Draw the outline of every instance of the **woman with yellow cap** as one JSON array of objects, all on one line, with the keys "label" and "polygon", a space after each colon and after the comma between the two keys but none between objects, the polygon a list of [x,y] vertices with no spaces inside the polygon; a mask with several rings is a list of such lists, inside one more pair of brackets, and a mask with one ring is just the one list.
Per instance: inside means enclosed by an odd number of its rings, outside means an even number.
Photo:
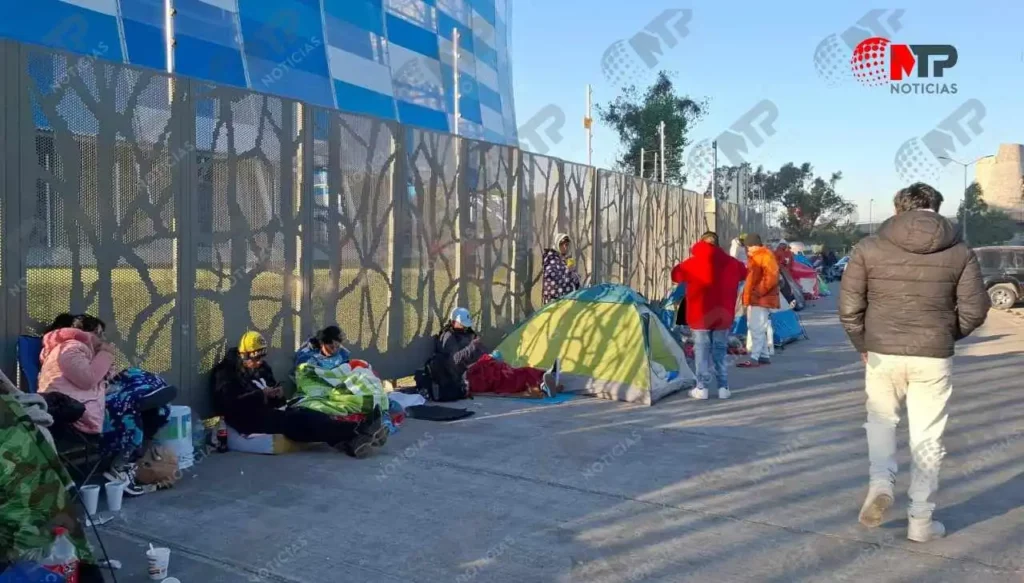
[{"label": "woman with yellow cap", "polygon": [[303,408],[283,408],[286,404],[283,391],[266,360],[268,346],[263,336],[256,331],[249,331],[242,336],[237,347],[229,350],[223,360],[214,368],[212,381],[213,401],[218,413],[224,417],[227,424],[240,434],[282,434],[296,442],[326,443],[354,457],[363,458],[371,454],[374,447],[385,443],[388,432],[381,419],[382,412],[377,408],[363,423],[341,421],[330,415]]}]

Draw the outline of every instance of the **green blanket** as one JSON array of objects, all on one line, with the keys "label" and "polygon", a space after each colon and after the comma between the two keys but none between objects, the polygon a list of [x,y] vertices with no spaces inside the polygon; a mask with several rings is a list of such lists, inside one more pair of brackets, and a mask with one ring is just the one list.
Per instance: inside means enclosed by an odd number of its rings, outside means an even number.
[{"label": "green blanket", "polygon": [[36,555],[38,560],[47,554],[53,541],[53,529],[58,526],[67,527],[81,561],[93,564],[94,559],[77,516],[73,495],[72,480],[60,462],[52,446],[36,428],[20,403],[11,396],[0,395],[0,561],[17,561],[23,554]]},{"label": "green blanket", "polygon": [[384,412],[388,412],[388,398],[381,382],[369,369],[362,368],[352,369],[347,363],[332,369],[320,368],[311,363],[303,363],[297,369],[295,375],[297,390],[292,406],[302,407],[328,414],[344,416],[358,413],[371,414],[375,406]]}]

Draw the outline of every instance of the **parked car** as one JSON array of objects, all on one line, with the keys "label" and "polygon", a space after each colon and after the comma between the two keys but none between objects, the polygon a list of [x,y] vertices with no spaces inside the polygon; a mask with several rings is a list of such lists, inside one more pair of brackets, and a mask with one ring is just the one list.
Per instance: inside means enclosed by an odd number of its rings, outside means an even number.
[{"label": "parked car", "polygon": [[1024,298],[1024,246],[994,246],[975,249],[980,264],[985,285],[993,308],[1006,310],[1012,308],[1016,303]]}]

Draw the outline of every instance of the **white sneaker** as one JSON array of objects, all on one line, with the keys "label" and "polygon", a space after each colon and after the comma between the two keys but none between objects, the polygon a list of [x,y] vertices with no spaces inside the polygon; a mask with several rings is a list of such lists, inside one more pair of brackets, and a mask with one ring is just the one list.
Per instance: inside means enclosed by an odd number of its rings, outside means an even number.
[{"label": "white sneaker", "polygon": [[884,520],[885,514],[895,501],[891,489],[881,488],[883,487],[870,486],[868,493],[859,515],[859,522],[865,526],[872,528],[878,527]]},{"label": "white sneaker", "polygon": [[718,398],[721,399],[727,399],[731,398],[731,391],[727,388],[720,388],[718,391]]},{"label": "white sneaker", "polygon": [[703,400],[707,400],[709,397],[709,393],[707,389],[701,388],[694,388],[689,392],[689,396],[694,399]]},{"label": "white sneaker", "polygon": [[924,543],[936,539],[944,537],[946,533],[945,527],[941,522],[933,520],[929,517],[921,518],[909,517],[908,539],[912,541]]}]

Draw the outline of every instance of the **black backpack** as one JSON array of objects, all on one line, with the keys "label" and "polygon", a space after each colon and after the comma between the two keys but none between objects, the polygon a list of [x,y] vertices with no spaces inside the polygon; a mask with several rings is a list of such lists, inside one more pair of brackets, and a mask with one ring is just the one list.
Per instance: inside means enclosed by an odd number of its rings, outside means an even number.
[{"label": "black backpack", "polygon": [[435,351],[426,362],[423,369],[417,372],[415,376],[417,388],[422,396],[429,400],[437,402],[448,402],[471,398],[468,385],[463,375],[459,375],[454,369],[454,365],[449,357],[440,351],[440,337],[447,330],[442,330],[435,338]]}]

